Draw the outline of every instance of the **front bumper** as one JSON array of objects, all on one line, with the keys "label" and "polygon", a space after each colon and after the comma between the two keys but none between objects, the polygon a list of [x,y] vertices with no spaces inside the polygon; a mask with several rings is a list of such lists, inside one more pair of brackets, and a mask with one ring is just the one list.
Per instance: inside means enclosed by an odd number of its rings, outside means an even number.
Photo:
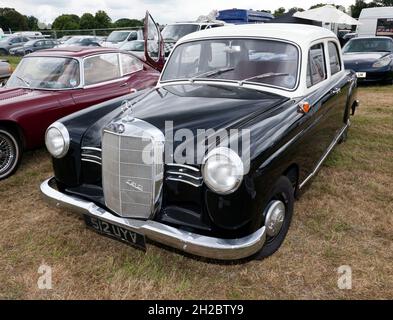
[{"label": "front bumper", "polygon": [[358,66],[352,66],[347,68],[347,69],[351,69],[355,71],[357,73],[366,73],[366,78],[357,78],[357,79],[359,83],[376,82],[381,82],[388,81],[393,79],[393,67],[390,66],[381,68],[364,67]]},{"label": "front bumper", "polygon": [[243,238],[235,239],[225,239],[209,237],[178,229],[172,227],[167,225],[150,220],[145,221],[118,217],[114,215],[93,203],[73,196],[70,196],[60,192],[51,186],[54,181],[54,177],[43,182],[40,187],[42,195],[47,202],[57,207],[62,208],[69,209],[78,213],[91,216],[134,232],[142,234],[147,238],[151,240],[194,255],[221,260],[236,260],[245,258],[253,255],[263,248],[266,238],[266,228],[263,227],[252,234]]}]

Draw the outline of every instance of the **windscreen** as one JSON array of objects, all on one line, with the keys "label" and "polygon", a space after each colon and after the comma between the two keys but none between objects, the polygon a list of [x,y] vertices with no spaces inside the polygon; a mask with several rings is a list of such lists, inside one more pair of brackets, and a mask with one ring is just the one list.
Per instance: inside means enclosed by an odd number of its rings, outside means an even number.
[{"label": "windscreen", "polygon": [[174,51],[168,62],[162,77],[161,81],[165,81],[197,79],[222,80],[263,84],[288,89],[294,89],[297,83],[299,63],[299,50],[295,45],[285,42],[274,40],[232,39],[215,39],[191,42],[179,45]]}]

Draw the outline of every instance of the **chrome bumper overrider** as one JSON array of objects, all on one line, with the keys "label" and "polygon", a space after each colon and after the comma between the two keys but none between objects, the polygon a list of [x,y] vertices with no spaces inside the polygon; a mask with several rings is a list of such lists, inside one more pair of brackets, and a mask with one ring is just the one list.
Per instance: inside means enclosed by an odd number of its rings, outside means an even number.
[{"label": "chrome bumper overrider", "polygon": [[266,238],[266,228],[263,227],[254,233],[243,238],[235,239],[224,239],[209,237],[181,230],[150,220],[144,221],[126,218],[117,217],[93,203],[73,196],[70,196],[60,192],[51,186],[51,181],[55,178],[46,180],[42,183],[40,188],[44,198],[47,202],[57,207],[69,209],[78,213],[88,215],[137,233],[143,234],[149,239],[157,242],[183,251],[191,254],[219,260],[233,260],[245,258],[251,256],[260,250],[264,245]]}]

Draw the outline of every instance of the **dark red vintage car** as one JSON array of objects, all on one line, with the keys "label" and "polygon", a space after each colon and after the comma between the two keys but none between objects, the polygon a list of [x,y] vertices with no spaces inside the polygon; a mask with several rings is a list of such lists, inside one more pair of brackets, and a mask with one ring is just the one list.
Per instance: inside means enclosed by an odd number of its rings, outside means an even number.
[{"label": "dark red vintage car", "polygon": [[145,30],[145,50],[146,62],[127,52],[115,49],[99,48],[75,47],[44,50],[27,56],[20,63],[10,78],[5,87],[0,89],[0,180],[12,175],[16,171],[24,150],[34,149],[43,145],[45,132],[49,125],[58,119],[90,106],[118,97],[155,86],[164,60],[160,33],[152,18],[147,14]]}]

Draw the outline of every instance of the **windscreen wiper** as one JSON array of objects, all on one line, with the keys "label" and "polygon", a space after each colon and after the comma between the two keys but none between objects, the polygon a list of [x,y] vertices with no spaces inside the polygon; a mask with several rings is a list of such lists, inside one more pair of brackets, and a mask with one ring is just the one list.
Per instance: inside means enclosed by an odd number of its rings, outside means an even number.
[{"label": "windscreen wiper", "polygon": [[191,78],[191,81],[193,81],[197,79],[204,78],[208,78],[215,75],[219,75],[226,72],[231,71],[232,71],[236,68],[232,67],[229,67],[231,68],[224,68],[211,70],[198,75]]},{"label": "windscreen wiper", "polygon": [[21,77],[16,75],[16,78],[23,82],[25,84],[29,87],[31,87],[31,86],[30,82],[29,82]]},{"label": "windscreen wiper", "polygon": [[245,82],[250,81],[256,79],[261,79],[273,77],[284,76],[288,76],[291,74],[285,73],[275,73],[269,72],[271,73],[266,73],[259,75],[244,79],[238,82],[241,84],[243,84]]}]

